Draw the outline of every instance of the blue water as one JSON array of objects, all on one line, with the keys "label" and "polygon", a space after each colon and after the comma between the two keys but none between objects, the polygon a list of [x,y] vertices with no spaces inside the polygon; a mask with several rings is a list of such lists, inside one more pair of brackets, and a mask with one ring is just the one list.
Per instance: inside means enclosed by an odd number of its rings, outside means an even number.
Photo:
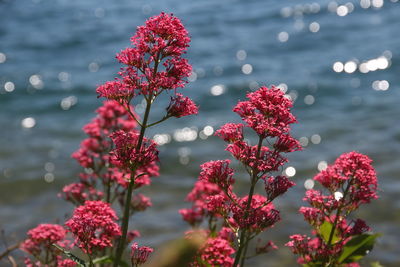
[{"label": "blue water", "polygon": [[[200,132],[207,126],[216,127],[229,121],[238,121],[238,117],[230,111],[237,101],[259,85],[279,85],[288,88],[287,93],[295,99],[294,112],[300,122],[294,126],[294,136],[302,139],[305,149],[290,156],[290,163],[296,170],[295,180],[298,186],[286,194],[277,204],[282,211],[282,221],[264,237],[274,240],[282,249],[251,262],[252,266],[294,266],[296,260],[283,245],[291,233],[306,233],[309,229],[297,212],[304,194],[304,182],[317,173],[317,165],[322,161],[331,162],[344,151],[356,150],[368,154],[373,160],[379,176],[380,199],[360,209],[358,215],[369,223],[375,231],[385,234],[366,261],[379,260],[384,266],[399,266],[400,226],[400,182],[399,178],[400,138],[399,114],[400,80],[400,4],[395,1],[373,1],[374,6],[362,8],[359,1],[297,1],[227,0],[179,1],[175,0],[155,1],[133,1],[1,0],[0,6],[0,228],[4,229],[9,243],[24,236],[25,231],[41,222],[62,221],[73,208],[55,196],[63,185],[73,181],[81,168],[69,157],[85,136],[80,128],[94,117],[94,110],[102,103],[95,95],[95,86],[114,78],[119,66],[115,59],[115,53],[128,46],[130,37],[146,18],[162,11],[171,12],[180,17],[190,33],[192,40],[187,56],[196,71],[184,92],[200,104],[200,114],[196,117],[173,120],[151,131],[149,135],[168,134],[173,141],[161,147],[161,177],[154,179],[154,184],[143,191],[153,199],[154,207],[132,219],[133,225],[142,232],[141,243],[156,247],[170,239],[181,235],[187,227],[176,210],[189,205],[183,201],[198,175],[199,165],[204,161],[228,157],[223,142],[212,136],[207,138]],[[187,126],[194,141],[178,142],[173,134]],[[335,62],[345,63],[344,71],[335,72],[333,67]],[[339,71],[344,67],[337,63],[334,68]],[[155,114],[164,108],[162,101]],[[361,1],[365,7],[370,1]]]}]

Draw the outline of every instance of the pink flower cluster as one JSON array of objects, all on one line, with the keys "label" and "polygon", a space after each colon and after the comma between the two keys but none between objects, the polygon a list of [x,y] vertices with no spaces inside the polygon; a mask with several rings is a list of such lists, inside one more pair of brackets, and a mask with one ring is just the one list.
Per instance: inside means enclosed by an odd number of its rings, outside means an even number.
[{"label": "pink flower cluster", "polygon": [[111,136],[116,148],[112,151],[112,155],[116,158],[114,162],[123,167],[129,170],[131,169],[144,168],[150,167],[154,162],[158,161],[158,151],[154,142],[154,141],[144,138],[142,144],[138,143],[139,139],[139,133],[135,132],[125,132],[121,130],[114,132]]},{"label": "pink flower cluster", "polygon": [[[189,76],[192,70],[191,66],[186,59],[182,57],[189,46],[190,39],[186,30],[179,19],[171,14],[162,13],[153,17],[146,21],[145,25],[137,28],[137,32],[131,39],[132,47],[122,50],[117,56],[118,61],[126,66],[119,72],[120,78],[113,81],[107,82],[97,88],[97,92],[100,97],[117,100],[124,105],[130,102],[131,99],[139,95],[143,95],[148,100],[158,96],[163,90],[171,90],[184,87],[186,83],[185,78]],[[197,114],[197,107],[191,99],[175,92],[175,97],[171,97],[171,102],[167,108],[168,116],[180,117],[193,114]]]},{"label": "pink flower cluster", "polygon": [[149,256],[153,251],[153,249],[149,247],[145,246],[139,247],[137,243],[133,243],[131,247],[131,262],[134,267],[144,264],[147,260]]},{"label": "pink flower cluster", "polygon": [[[80,149],[71,155],[85,168],[89,168],[90,172],[81,173],[80,178],[78,183],[73,183],[65,186],[59,196],[76,205],[81,205],[87,200],[100,200],[105,199],[110,201],[117,196],[120,197],[126,194],[127,189],[131,176],[130,170],[125,167],[130,161],[124,163],[118,160],[115,152],[110,154],[114,146],[112,137],[123,137],[127,136],[132,138],[138,135],[136,128],[137,124],[135,120],[128,111],[115,101],[105,101],[102,106],[96,110],[97,115],[91,122],[84,126],[84,131],[89,137],[82,142]],[[143,155],[144,164],[136,169],[135,188],[142,187],[151,183],[150,177],[158,176],[157,155],[155,144],[151,141],[146,141],[150,146],[153,152],[153,158],[147,158]],[[121,151],[130,149],[128,147],[124,147],[125,143],[120,143]],[[143,150],[147,147],[143,147],[142,152]]]},{"label": "pink flower cluster", "polygon": [[231,256],[236,252],[232,247],[230,241],[221,237],[217,237],[215,238],[209,238],[204,246],[200,250],[200,254],[201,264],[195,262],[192,266],[194,267],[201,266],[215,266],[228,267],[232,266],[234,260]]},{"label": "pink flower cluster", "polygon": [[[280,214],[271,201],[285,192],[295,184],[284,176],[267,176],[267,173],[278,171],[287,160],[283,154],[301,149],[299,142],[290,135],[290,124],[297,121],[290,111],[292,104],[290,100],[285,97],[282,91],[274,87],[261,87],[257,91],[247,94],[248,100],[238,103],[233,110],[245,121],[247,125],[232,123],[226,123],[215,134],[228,143],[227,149],[238,161],[242,163],[250,176],[249,194],[243,197],[239,197],[233,192],[234,178],[234,170],[229,167],[230,160],[212,161],[202,164],[199,179],[192,191],[188,194],[187,200],[193,203],[191,209],[184,209],[179,212],[187,222],[194,226],[198,225],[207,218],[210,232],[209,237],[213,241],[208,245],[213,247],[214,241],[213,236],[218,235],[222,229],[232,229],[235,237],[230,242],[231,247],[230,255],[236,252],[235,259],[226,266],[238,266],[239,262],[244,262],[249,241],[262,232],[276,224],[280,219]],[[244,139],[246,129],[253,131],[258,135],[258,144],[252,146]],[[263,180],[266,197],[254,194],[255,186],[259,180]],[[220,257],[213,255],[214,259],[226,259],[222,253]],[[258,252],[267,252],[269,249],[259,249]],[[217,223],[222,218],[221,225]],[[269,147],[263,143],[270,143]]]},{"label": "pink flower cluster", "polygon": [[92,253],[95,251],[102,251],[104,248],[112,246],[115,239],[121,235],[121,231],[119,225],[115,222],[118,218],[109,204],[101,201],[86,201],[83,206],[76,208],[71,218],[65,223],[69,231],[71,231],[75,237],[75,244],[79,247],[86,253]]},{"label": "pink flower cluster", "polygon": [[[25,264],[29,267],[52,266],[71,267],[76,266],[76,263],[71,260],[67,259],[64,260],[59,254],[60,254],[57,248],[52,245],[56,244],[63,247],[67,245],[69,241],[65,240],[66,234],[66,230],[61,225],[53,224],[41,224],[36,227],[28,231],[28,238],[20,246],[21,249],[34,257],[35,262],[28,258],[25,259]],[[52,263],[56,265],[47,265]]]},{"label": "pink flower cluster", "polygon": [[186,97],[179,93],[175,93],[177,94],[173,97],[171,97],[171,101],[168,107],[167,108],[167,116],[180,118],[181,117],[196,114],[198,113],[198,108],[194,102],[188,97]]},{"label": "pink flower cluster", "polygon": [[[329,166],[314,177],[314,180],[319,182],[326,190],[326,194],[320,190],[310,189],[306,192],[305,199],[312,207],[301,207],[300,212],[304,218],[314,229],[313,233],[316,237],[312,238],[302,235],[290,235],[291,241],[286,244],[294,253],[300,256],[298,260],[299,264],[316,263],[339,264],[338,260],[346,244],[354,237],[370,231],[370,229],[363,220],[347,221],[346,217],[363,203],[368,203],[373,199],[377,198],[377,179],[375,171],[371,164],[372,160],[365,155],[355,152],[350,152],[341,155],[334,164]],[[330,225],[329,237],[323,235],[320,231],[323,231],[323,225]]]}]

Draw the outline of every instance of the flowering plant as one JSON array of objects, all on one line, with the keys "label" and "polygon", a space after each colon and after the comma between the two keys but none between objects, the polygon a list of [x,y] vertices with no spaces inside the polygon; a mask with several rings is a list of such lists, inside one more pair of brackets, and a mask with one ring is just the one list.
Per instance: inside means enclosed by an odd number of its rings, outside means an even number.
[{"label": "flowering plant", "polygon": [[[79,174],[79,181],[65,186],[59,196],[76,206],[71,216],[63,225],[53,224],[41,224],[28,232],[28,237],[19,247],[31,256],[25,259],[26,266],[59,266],[63,267],[84,266],[130,266],[123,256],[125,250],[131,244],[130,264],[135,267],[146,263],[154,249],[131,242],[141,234],[133,229],[129,231],[130,216],[152,205],[150,198],[138,193],[140,188],[151,184],[151,178],[159,175],[157,144],[146,136],[146,130],[173,117],[180,117],[197,114],[198,108],[192,100],[176,91],[186,85],[185,79],[191,72],[191,66],[183,56],[186,52],[190,39],[180,20],[173,15],[162,13],[147,20],[144,26],[140,26],[131,40],[133,47],[127,48],[117,54],[118,61],[124,65],[116,79],[97,87],[98,96],[108,99],[96,110],[97,116],[82,129],[89,136],[82,141],[80,147],[72,156],[85,170]],[[301,150],[299,142],[291,136],[290,126],[297,121],[291,112],[292,102],[278,87],[270,86],[247,94],[247,100],[239,102],[232,110],[240,116],[244,123],[226,123],[215,134],[228,143],[226,150],[239,162],[232,167],[229,159],[210,161],[202,164],[199,178],[186,199],[193,203],[191,208],[179,210],[182,216],[195,230],[187,232],[186,237],[193,253],[189,254],[189,260],[177,259],[178,265],[168,264],[164,266],[179,266],[184,261],[191,266],[245,266],[246,259],[263,254],[278,248],[272,241],[262,242],[260,238],[254,249],[250,249],[255,238],[275,225],[280,219],[280,212],[272,202],[296,184],[281,173],[283,165],[288,161],[285,154]],[[327,195],[317,190],[308,190],[305,199],[312,207],[302,207],[300,211],[313,228],[314,239],[300,235],[292,235],[291,240],[287,245],[296,254],[300,255],[298,262],[306,266],[354,266],[372,248],[376,235],[368,234],[369,228],[361,219],[349,222],[345,218],[361,205],[376,198],[377,181],[375,172],[368,157],[355,152],[341,155],[335,163],[313,178],[329,191]],[[151,107],[164,92],[171,95],[162,117],[152,122]],[[247,194],[240,196],[234,183],[239,179],[234,177],[238,164],[246,173]],[[145,107],[142,120],[134,113],[133,102],[140,98]],[[251,144],[251,135],[258,139],[255,145]],[[257,187],[262,187],[263,194],[256,194]],[[201,224],[206,225],[206,229],[201,229]]]},{"label": "flowering plant", "polygon": [[347,217],[362,204],[369,203],[372,199],[376,199],[377,181],[376,173],[371,164],[372,161],[365,155],[356,152],[344,153],[337,159],[333,165],[329,166],[314,177],[314,180],[319,182],[326,190],[326,195],[321,191],[310,189],[306,192],[305,199],[312,207],[301,207],[299,212],[303,214],[305,219],[313,228],[313,238],[298,234],[290,236],[291,241],[286,244],[294,254],[300,255],[298,262],[306,266],[360,266],[356,263],[372,249],[375,239],[380,235],[369,233],[370,228],[363,220],[359,219],[348,221]]},{"label": "flowering plant", "polygon": [[[273,200],[287,191],[294,183],[284,176],[272,174],[277,171],[287,162],[286,153],[301,150],[299,142],[290,135],[290,124],[295,123],[296,119],[290,111],[292,103],[281,90],[275,87],[261,87],[260,89],[247,95],[248,100],[240,102],[233,109],[242,119],[246,124],[229,123],[222,126],[215,134],[228,143],[227,150],[242,164],[248,175],[248,194],[240,197],[234,193],[234,171],[230,166],[230,160],[211,161],[201,165],[201,172],[193,190],[189,193],[187,200],[193,202],[192,208],[180,210],[184,220],[196,227],[204,220],[208,221],[207,241],[193,265],[198,266],[208,265],[229,266],[243,266],[247,257],[249,244],[257,235],[274,226],[280,219],[280,213],[273,204]],[[277,247],[271,241],[257,247],[250,257],[265,253]],[[244,129],[255,133],[258,138],[257,145],[252,146],[245,138]],[[263,184],[265,195],[255,194],[256,184]]]},{"label": "flowering plant", "polygon": [[[58,226],[62,231],[71,233],[74,237],[74,245],[78,247],[88,256],[89,266],[100,263],[117,266],[126,265],[122,257],[125,248],[134,238],[140,235],[136,230],[128,231],[130,215],[143,210],[152,205],[150,198],[134,192],[141,187],[151,183],[151,177],[159,175],[157,144],[154,141],[145,137],[146,130],[172,117],[178,118],[198,113],[198,107],[190,98],[178,93],[177,89],[186,86],[185,78],[191,74],[191,66],[183,56],[186,52],[190,39],[186,30],[179,19],[171,14],[162,13],[147,20],[145,25],[137,28],[137,32],[131,39],[133,47],[127,48],[117,54],[118,61],[125,65],[119,73],[119,77],[98,87],[96,91],[99,97],[104,97],[108,99],[97,111],[98,116],[83,129],[89,137],[82,142],[80,149],[72,155],[85,170],[79,177],[79,182],[65,186],[60,194],[61,197],[77,206],[71,218],[65,224],[66,228]],[[165,108],[165,115],[160,119],[150,123],[151,106],[163,92],[170,93],[170,103]],[[37,266],[60,266],[57,256],[52,256],[57,249],[51,246],[44,246],[50,252],[44,261],[38,256],[41,250],[36,241],[34,250],[24,249],[38,260]],[[139,247],[135,242],[132,246],[131,262],[135,266],[145,262],[152,249],[147,247]],[[131,101],[141,97],[146,106],[142,121],[134,112]],[[57,245],[58,249],[81,265],[82,261],[64,248]],[[113,205],[119,204],[121,215],[114,211]]]}]

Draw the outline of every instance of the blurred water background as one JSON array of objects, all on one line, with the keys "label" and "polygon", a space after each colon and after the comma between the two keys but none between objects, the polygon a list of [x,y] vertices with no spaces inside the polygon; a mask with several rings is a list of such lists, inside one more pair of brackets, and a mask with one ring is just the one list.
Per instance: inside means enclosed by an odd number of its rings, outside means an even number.
[{"label": "blurred water background", "polygon": [[[189,226],[179,218],[178,209],[190,206],[183,201],[198,176],[199,165],[207,160],[229,158],[222,141],[211,135],[221,124],[239,119],[231,110],[237,101],[260,85],[277,85],[295,100],[294,112],[300,122],[293,127],[294,134],[304,146],[304,151],[292,153],[286,174],[292,175],[298,186],[279,199],[277,205],[282,211],[282,221],[272,230],[266,233],[265,238],[274,240],[281,249],[249,262],[250,266],[295,266],[295,258],[284,245],[291,233],[309,233],[309,228],[297,212],[305,191],[304,183],[343,152],[357,150],[372,157],[379,176],[380,199],[367,206],[362,206],[357,215],[369,222],[373,229],[384,234],[366,262],[378,260],[385,266],[400,266],[400,179],[400,121],[400,6],[397,0],[323,1],[204,0],[200,1],[127,1],[86,0],[82,1],[54,0],[0,0],[0,228],[4,229],[9,242],[24,237],[27,230],[43,222],[62,222],[73,207],[56,197],[62,186],[75,180],[81,167],[69,157],[85,136],[81,128],[93,118],[95,109],[102,103],[95,93],[96,86],[113,78],[120,67],[115,59],[115,53],[128,46],[130,37],[145,19],[162,11],[171,12],[180,17],[193,39],[187,56],[195,69],[184,92],[200,104],[200,115],[171,121],[151,130],[149,134],[161,143],[161,177],[154,179],[154,184],[143,191],[153,199],[153,207],[132,219],[132,227],[142,231],[141,244],[157,246],[182,234]],[[161,113],[164,105],[155,108]]]}]

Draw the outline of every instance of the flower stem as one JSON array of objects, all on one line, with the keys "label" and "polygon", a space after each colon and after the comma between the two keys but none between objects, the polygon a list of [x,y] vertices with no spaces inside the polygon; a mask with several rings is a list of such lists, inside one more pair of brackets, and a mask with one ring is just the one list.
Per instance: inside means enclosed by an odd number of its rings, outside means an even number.
[{"label": "flower stem", "polygon": [[[252,200],[257,179],[258,172],[257,167],[257,162],[260,156],[262,145],[263,139],[260,135],[257,148],[256,157],[256,162],[253,167],[252,170],[251,185],[248,196],[244,218],[247,219],[251,205]],[[241,262],[241,266],[244,264],[245,256],[247,249],[248,242],[246,241],[247,237],[247,229],[243,229],[240,235],[239,242],[239,246],[235,259],[233,266],[234,267],[238,266],[239,262]],[[244,254],[242,257],[243,249],[246,249],[244,250]]]},{"label": "flower stem", "polygon": [[[125,204],[121,227],[122,229],[122,235],[119,240],[115,256],[114,267],[118,267],[126,244],[126,239],[128,230],[130,213],[130,206],[134,184],[135,179],[136,167],[133,167],[131,171],[131,178],[128,187]],[[136,150],[140,152],[143,141],[147,123],[150,112],[151,106],[151,101],[147,101],[146,109],[145,112],[138,141]]]},{"label": "flower stem", "polygon": [[[348,183],[343,195],[342,200],[343,198],[343,204],[338,207],[335,217],[335,220],[332,227],[327,244],[329,248],[333,245],[332,244],[334,233],[336,229],[336,227],[339,221],[340,214],[344,205],[345,198],[350,188],[350,187],[352,180],[352,178]],[[328,263],[328,267],[329,266],[333,265],[329,262],[331,262],[331,257],[328,258],[330,258]]]}]

